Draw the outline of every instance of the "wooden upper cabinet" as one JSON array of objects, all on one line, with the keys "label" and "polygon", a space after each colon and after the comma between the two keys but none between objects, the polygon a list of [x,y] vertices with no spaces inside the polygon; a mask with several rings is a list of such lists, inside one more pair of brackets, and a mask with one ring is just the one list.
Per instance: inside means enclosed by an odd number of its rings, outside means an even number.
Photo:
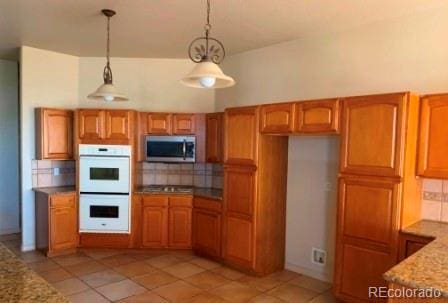
[{"label": "wooden upper cabinet", "polygon": [[128,140],[132,137],[131,133],[131,129],[132,117],[131,119],[132,112],[125,110],[109,110],[111,111],[106,111],[105,116],[106,134],[104,138],[114,140]]},{"label": "wooden upper cabinet", "polygon": [[259,107],[254,106],[252,107],[244,107],[228,109],[225,111],[224,126],[224,132],[225,136],[224,141],[224,163],[229,164],[257,165],[258,156],[258,138],[259,134],[258,130],[259,122]]},{"label": "wooden upper cabinet", "polygon": [[172,114],[168,113],[148,113],[147,116],[147,127],[146,131],[148,134],[167,135],[171,134],[171,120]]},{"label": "wooden upper cabinet", "polygon": [[339,99],[326,99],[328,100],[305,101],[296,103],[296,132],[307,134],[330,134],[339,132]]},{"label": "wooden upper cabinet", "polygon": [[104,139],[105,135],[104,129],[105,121],[105,113],[103,110],[91,109],[82,109],[78,111],[78,133],[80,139]]},{"label": "wooden upper cabinet", "polygon": [[212,114],[207,114],[206,117],[206,161],[213,163],[218,163],[222,162],[223,146],[222,147],[223,131],[223,113],[214,113]]},{"label": "wooden upper cabinet", "polygon": [[173,114],[172,117],[172,133],[175,135],[190,135],[195,133],[195,115],[193,114]]},{"label": "wooden upper cabinet", "polygon": [[270,104],[261,106],[261,111],[260,118],[261,122],[260,129],[262,133],[275,134],[286,134],[290,133],[294,131],[295,119],[295,103],[280,103],[278,104]]},{"label": "wooden upper cabinet", "polygon": [[343,117],[340,168],[341,173],[397,177],[402,176],[403,151],[406,123],[402,122],[405,115],[408,97],[407,93],[397,94],[378,95],[348,98],[343,100]]},{"label": "wooden upper cabinet", "polygon": [[448,126],[447,122],[448,116],[448,93],[441,95],[430,95],[422,97],[421,101],[420,120],[420,130],[418,156],[418,175],[434,178],[444,179],[448,179]]},{"label": "wooden upper cabinet", "polygon": [[36,159],[71,159],[73,156],[73,112],[69,110],[64,110],[44,108],[37,108],[35,112],[36,116]]},{"label": "wooden upper cabinet", "polygon": [[76,198],[76,194],[65,194],[63,195],[55,195],[50,197],[50,203],[49,236],[50,240],[49,247],[49,252],[54,253],[58,251],[77,247],[78,243],[78,216]]}]

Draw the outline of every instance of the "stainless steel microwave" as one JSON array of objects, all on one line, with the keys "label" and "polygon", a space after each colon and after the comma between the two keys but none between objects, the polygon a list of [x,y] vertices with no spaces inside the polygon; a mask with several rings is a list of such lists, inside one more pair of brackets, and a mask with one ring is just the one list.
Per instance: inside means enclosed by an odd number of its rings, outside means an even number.
[{"label": "stainless steel microwave", "polygon": [[195,162],[196,148],[196,140],[195,136],[146,136],[146,161],[151,162],[186,162],[190,163]]}]

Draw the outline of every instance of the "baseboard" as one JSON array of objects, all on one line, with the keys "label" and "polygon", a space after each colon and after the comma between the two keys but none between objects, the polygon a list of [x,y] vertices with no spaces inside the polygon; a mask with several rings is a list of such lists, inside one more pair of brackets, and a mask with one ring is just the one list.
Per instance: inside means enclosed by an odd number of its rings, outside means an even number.
[{"label": "baseboard", "polygon": [[11,234],[20,233],[20,228],[15,228],[11,229],[1,229],[0,231],[0,235],[6,235]]},{"label": "baseboard", "polygon": [[34,249],[36,248],[34,244],[30,245],[23,245],[22,243],[21,247],[21,251],[24,252],[36,250]]},{"label": "baseboard", "polygon": [[332,275],[326,272],[322,272],[311,269],[297,265],[292,263],[286,262],[285,267],[287,269],[301,274],[306,275],[319,280],[331,283],[333,282],[333,278]]}]

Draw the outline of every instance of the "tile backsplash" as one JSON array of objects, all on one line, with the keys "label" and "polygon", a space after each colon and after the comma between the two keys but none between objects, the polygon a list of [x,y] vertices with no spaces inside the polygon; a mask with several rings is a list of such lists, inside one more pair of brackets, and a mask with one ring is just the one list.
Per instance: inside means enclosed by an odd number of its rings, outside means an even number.
[{"label": "tile backsplash", "polygon": [[139,179],[138,181],[140,185],[181,185],[202,187],[215,188],[222,188],[222,183],[223,169],[221,164],[198,163],[190,164],[176,164],[154,163],[140,162],[137,167]]},{"label": "tile backsplash", "polygon": [[421,212],[422,219],[434,220],[439,221],[448,222],[448,180],[428,179],[423,179],[422,202],[422,214]]},{"label": "tile backsplash", "polygon": [[[32,160],[32,182],[33,188],[43,187],[58,186],[68,186],[75,185],[75,161],[37,160]],[[59,175],[56,176],[54,172],[59,170]]]}]

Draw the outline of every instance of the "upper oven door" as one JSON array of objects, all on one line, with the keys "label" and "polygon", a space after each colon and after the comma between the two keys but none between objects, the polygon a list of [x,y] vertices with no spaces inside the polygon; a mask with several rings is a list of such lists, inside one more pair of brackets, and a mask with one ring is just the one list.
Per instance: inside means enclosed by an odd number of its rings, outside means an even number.
[{"label": "upper oven door", "polygon": [[148,136],[146,140],[146,149],[147,161],[154,162],[195,162],[195,136]]},{"label": "upper oven door", "polygon": [[130,157],[109,157],[87,156],[80,156],[80,171],[79,176],[80,192],[89,193],[130,193]]}]

